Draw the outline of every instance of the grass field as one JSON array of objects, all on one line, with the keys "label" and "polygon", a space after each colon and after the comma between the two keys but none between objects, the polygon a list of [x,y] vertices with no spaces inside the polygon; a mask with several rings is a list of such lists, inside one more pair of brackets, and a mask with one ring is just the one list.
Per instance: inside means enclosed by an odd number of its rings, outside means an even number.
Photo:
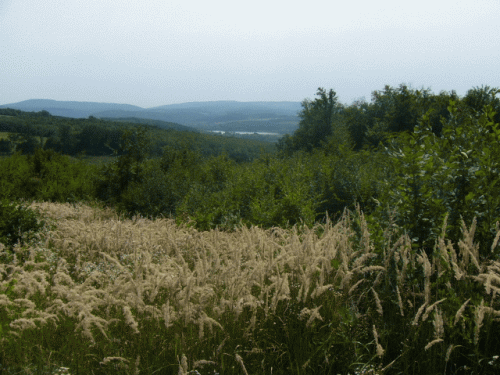
[{"label": "grass field", "polygon": [[[48,219],[48,227],[31,246],[13,248],[15,256],[4,251],[0,265],[0,363],[6,374],[46,374],[64,373],[77,374],[331,374],[494,374],[499,372],[500,261],[480,261],[473,237],[476,224],[463,228],[464,238],[457,246],[441,237],[432,256],[413,250],[408,236],[395,236],[388,227],[384,248],[375,248],[362,213],[346,213],[339,221],[292,229],[243,227],[230,232],[215,230],[201,232],[168,219],[150,220],[139,217],[124,221],[113,210],[79,204],[33,203]],[[499,233],[491,249],[496,249]]]}]

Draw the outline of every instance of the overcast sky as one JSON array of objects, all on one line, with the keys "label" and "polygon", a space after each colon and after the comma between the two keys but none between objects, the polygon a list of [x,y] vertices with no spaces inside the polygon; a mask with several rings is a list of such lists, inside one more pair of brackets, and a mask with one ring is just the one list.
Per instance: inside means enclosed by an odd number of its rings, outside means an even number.
[{"label": "overcast sky", "polygon": [[298,101],[314,97],[318,87],[335,90],[341,102],[348,104],[363,96],[370,102],[372,91],[405,83],[415,88],[429,88],[434,92],[455,90],[463,96],[469,88],[484,85],[500,88],[500,4],[499,0],[365,1],[300,1],[254,0],[250,1],[136,0],[0,0],[0,105],[34,98],[45,99],[126,103],[146,107],[194,101],[234,100],[241,101]]}]

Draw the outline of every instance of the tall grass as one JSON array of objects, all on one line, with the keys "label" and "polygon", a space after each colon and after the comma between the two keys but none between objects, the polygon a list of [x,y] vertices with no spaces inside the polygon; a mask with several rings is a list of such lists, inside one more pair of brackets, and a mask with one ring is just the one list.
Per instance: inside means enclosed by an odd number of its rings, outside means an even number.
[{"label": "tall grass", "polygon": [[[168,219],[120,218],[113,211],[78,204],[32,203],[47,216],[47,230],[28,246],[15,246],[13,255],[3,255],[4,262],[0,266],[0,361],[2,373],[145,374],[418,374],[496,373],[500,368],[499,317],[500,261],[481,261],[474,238],[475,223],[463,224],[463,239],[455,245],[446,240],[446,223],[432,255],[412,250],[410,238],[387,232],[385,242],[375,246],[361,212],[346,212],[338,222],[327,221],[312,228],[296,226],[289,230],[240,227],[231,232],[215,230],[201,232]],[[495,252],[499,234],[491,247]]]}]

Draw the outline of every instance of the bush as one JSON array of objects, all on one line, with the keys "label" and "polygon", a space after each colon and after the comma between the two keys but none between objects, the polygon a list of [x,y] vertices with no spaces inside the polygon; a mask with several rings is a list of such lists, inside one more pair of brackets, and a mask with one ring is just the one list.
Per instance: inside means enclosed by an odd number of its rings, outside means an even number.
[{"label": "bush", "polygon": [[33,196],[35,190],[35,186],[36,181],[32,181],[30,167],[26,157],[18,152],[9,157],[0,159],[0,199],[7,198],[11,200],[21,199],[27,199]]},{"label": "bush", "polygon": [[144,162],[149,153],[150,145],[148,140],[147,129],[143,127],[137,128],[132,131],[128,130],[123,132],[118,150],[114,150],[114,154],[119,157],[114,162],[105,166],[99,171],[99,175],[95,180],[95,193],[97,198],[108,204],[116,205],[122,200],[122,194],[132,185],[136,187],[142,183],[144,179],[143,170]]},{"label": "bush", "polygon": [[168,179],[158,163],[150,162],[146,168],[142,182],[136,182],[132,181],[127,188],[122,194],[117,208],[130,216],[138,214],[142,216],[150,217],[169,216],[175,212],[177,200],[173,193],[172,185],[172,181]]},{"label": "bush", "polygon": [[462,222],[470,223],[477,219],[476,237],[479,243],[481,256],[490,256],[490,245],[497,232],[496,224],[500,219],[500,180],[497,175],[500,168],[500,125],[494,121],[495,112],[491,106],[485,106],[481,112],[473,112],[461,102],[450,101],[448,120],[442,119],[442,134],[439,138],[433,133],[428,114],[423,117],[412,133],[402,133],[392,140],[388,152],[391,159],[394,173],[390,179],[386,179],[387,188],[378,211],[375,215],[378,222],[386,222],[387,218],[380,214],[387,211],[387,204],[391,209],[396,208],[395,222],[398,226],[405,229],[412,239],[414,248],[425,248],[429,256],[439,236],[444,218],[448,215],[447,233],[453,242],[458,242],[462,234]]},{"label": "bush", "polygon": [[33,155],[24,155],[17,153],[7,158],[0,159],[0,199],[5,198],[10,200],[29,199],[34,199],[38,201],[57,201],[61,202],[82,200],[87,200],[95,196],[94,180],[93,176],[98,169],[94,166],[87,165],[80,161],[75,163],[68,156],[62,155],[52,150],[37,149]]},{"label": "bush", "polygon": [[31,209],[21,204],[10,202],[6,199],[2,199],[0,206],[0,243],[2,243],[8,247],[12,247],[19,242],[21,246],[30,241],[35,233],[41,230],[45,224],[44,220],[39,220],[39,217],[37,213]]}]

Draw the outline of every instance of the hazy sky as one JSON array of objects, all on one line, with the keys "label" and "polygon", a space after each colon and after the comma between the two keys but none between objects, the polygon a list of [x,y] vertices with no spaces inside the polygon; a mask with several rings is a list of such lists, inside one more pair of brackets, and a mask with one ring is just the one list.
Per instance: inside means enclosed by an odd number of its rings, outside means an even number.
[{"label": "hazy sky", "polygon": [[298,101],[314,97],[318,87],[335,90],[341,102],[348,104],[361,97],[371,100],[371,91],[406,83],[415,88],[430,88],[434,92],[455,90],[462,96],[470,88],[483,85],[500,87],[500,0],[365,1],[296,1],[144,0],[140,1],[118,0],[0,0],[0,105],[34,98],[45,99],[125,103],[146,107],[193,101],[229,100],[246,101]]}]

